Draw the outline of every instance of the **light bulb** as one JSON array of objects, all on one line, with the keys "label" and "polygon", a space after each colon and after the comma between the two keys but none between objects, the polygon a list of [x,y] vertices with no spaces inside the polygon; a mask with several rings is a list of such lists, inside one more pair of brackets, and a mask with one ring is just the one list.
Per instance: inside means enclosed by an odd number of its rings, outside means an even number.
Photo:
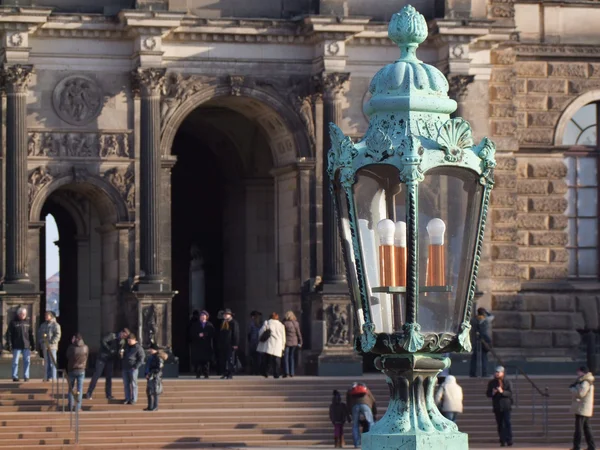
[{"label": "light bulb", "polygon": [[377,230],[379,237],[380,241],[380,245],[394,245],[395,225],[393,221],[389,219],[384,219],[379,221],[377,225]]},{"label": "light bulb", "polygon": [[433,218],[435,219],[430,220],[426,228],[429,235],[430,245],[444,245],[444,236],[446,229],[446,224],[442,220],[438,218]]},{"label": "light bulb", "polygon": [[406,246],[406,223],[402,221],[398,221],[395,225],[394,246],[399,247],[405,248]]}]

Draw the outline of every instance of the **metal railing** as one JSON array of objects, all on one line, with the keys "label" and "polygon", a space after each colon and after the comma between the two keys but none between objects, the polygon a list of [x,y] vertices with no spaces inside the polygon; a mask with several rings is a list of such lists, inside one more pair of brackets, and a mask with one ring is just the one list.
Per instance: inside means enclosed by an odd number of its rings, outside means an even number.
[{"label": "metal railing", "polygon": [[[69,409],[69,413],[70,431],[73,431],[73,414],[75,417],[75,443],[79,444],[79,413],[80,407],[79,394],[75,379],[72,384],[69,378],[67,369],[58,369],[57,362],[51,350],[46,334],[44,334],[42,339],[44,344],[45,350],[50,358],[51,362],[57,371],[57,380],[52,379],[52,386],[51,388],[52,396],[57,395],[57,409],[63,408],[62,409],[63,414],[65,410],[65,391],[64,386],[66,382],[68,384],[68,388],[74,400],[74,406]],[[61,372],[60,383],[58,380],[58,373]],[[58,404],[58,398],[60,398],[61,407]],[[59,392],[59,384],[60,386],[60,395]]]},{"label": "metal railing", "polygon": [[480,338],[476,342],[478,353],[481,359],[477,360],[477,373],[481,378],[482,374],[482,352],[484,348],[491,353],[498,363],[506,368],[511,367],[515,369],[515,382],[513,392],[513,401],[515,408],[519,408],[519,397],[518,382],[519,376],[522,376],[531,386],[531,394],[532,404],[531,408],[532,414],[532,423],[536,424],[537,418],[536,409],[536,393],[542,397],[542,429],[543,437],[548,438],[548,407],[549,389],[547,386],[542,390],[528,375],[520,366],[516,365],[507,366],[498,355],[495,351],[492,345],[487,343]]}]

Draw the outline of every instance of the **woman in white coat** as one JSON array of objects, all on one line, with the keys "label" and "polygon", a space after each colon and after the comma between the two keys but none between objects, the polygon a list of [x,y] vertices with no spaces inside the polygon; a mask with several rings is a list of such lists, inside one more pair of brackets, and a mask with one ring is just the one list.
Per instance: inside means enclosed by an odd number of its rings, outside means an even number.
[{"label": "woman in white coat", "polygon": [[445,417],[453,422],[456,422],[457,415],[463,412],[463,393],[462,389],[458,384],[455,377],[451,375],[448,375],[436,393],[435,400],[441,412]]},{"label": "woman in white coat", "polygon": [[285,350],[286,338],[285,326],[279,321],[279,317],[277,313],[273,312],[270,317],[263,325],[259,331],[259,343],[256,351],[264,354],[262,360],[262,373],[265,378],[268,378],[271,366],[273,366],[273,372],[274,378],[279,378],[281,369],[281,358]]}]

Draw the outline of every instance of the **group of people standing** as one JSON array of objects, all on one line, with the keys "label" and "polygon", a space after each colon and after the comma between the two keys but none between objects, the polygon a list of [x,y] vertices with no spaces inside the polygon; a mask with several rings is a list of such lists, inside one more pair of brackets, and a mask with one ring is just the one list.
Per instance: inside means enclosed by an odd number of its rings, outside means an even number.
[{"label": "group of people standing", "polygon": [[[268,377],[271,373],[274,378],[281,378],[283,368],[283,377],[294,377],[295,371],[296,348],[302,348],[302,336],[299,324],[293,312],[287,311],[283,323],[279,320],[279,316],[275,311],[271,314],[269,319],[263,322],[261,313],[252,310],[247,338],[248,342],[250,368],[251,373]],[[190,344],[192,368],[197,378],[209,378],[211,364],[218,362],[217,369],[223,379],[231,379],[241,365],[237,353],[240,341],[240,328],[238,323],[233,317],[233,312],[229,309],[225,309],[222,313],[222,320],[218,330],[209,320],[209,313],[205,311],[194,311],[188,329],[188,339]]]},{"label": "group of people standing", "polygon": [[[123,404],[136,404],[138,397],[138,371],[145,365],[145,376],[148,381],[147,386],[148,406],[145,410],[154,411],[158,408],[158,396],[162,391],[162,368],[168,355],[153,342],[148,350],[149,358],[134,334],[126,328],[116,333],[109,333],[101,339],[100,348],[96,361],[96,366],[86,394],[86,399],[91,399],[98,380],[104,374],[106,379],[105,392],[107,400],[114,400],[112,393],[112,380],[114,364],[121,359],[125,399]],[[22,356],[23,366],[23,381],[28,382],[30,378],[30,355],[36,348],[31,322],[27,316],[27,309],[21,306],[17,311],[16,317],[9,324],[6,336],[6,348],[13,353],[12,368],[12,378],[14,382],[19,382],[19,362]],[[68,401],[69,409],[75,409],[73,393],[78,393],[77,406],[80,410],[83,396],[83,384],[89,356],[89,349],[80,333],[76,333],[71,338],[66,354],[67,360],[67,373],[69,384]],[[53,311],[46,311],[45,320],[40,326],[38,331],[37,342],[44,359],[44,381],[57,380],[57,349],[62,336],[61,328]]]}]

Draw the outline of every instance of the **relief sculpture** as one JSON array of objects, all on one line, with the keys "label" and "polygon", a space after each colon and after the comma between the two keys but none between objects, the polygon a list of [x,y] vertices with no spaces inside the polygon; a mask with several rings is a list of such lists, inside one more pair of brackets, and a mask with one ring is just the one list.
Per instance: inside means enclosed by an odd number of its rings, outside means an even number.
[{"label": "relief sculpture", "polygon": [[77,75],[65,77],[59,82],[54,90],[53,97],[53,104],[55,111],[60,118],[71,125],[84,125],[90,122],[100,114],[103,104],[103,95],[101,89],[95,81],[88,77]]},{"label": "relief sculpture", "polygon": [[43,187],[52,182],[53,178],[52,174],[49,173],[45,167],[39,166],[30,173],[28,179],[28,188],[29,206],[31,207],[36,195]]},{"label": "relief sculpture", "polygon": [[28,156],[37,157],[77,157],[88,158],[92,157],[105,159],[112,158],[127,158],[131,157],[131,148],[130,143],[131,135],[128,133],[112,133],[108,134],[88,133],[64,133],[42,132],[35,131],[29,133],[28,140]]},{"label": "relief sculpture", "polygon": [[202,76],[192,75],[184,75],[178,72],[169,72],[167,76],[164,87],[161,105],[161,120],[163,124],[172,115],[176,108],[189,98],[207,86],[210,82],[210,78]]},{"label": "relief sculpture", "polygon": [[350,333],[350,319],[349,306],[337,304],[329,305],[325,308],[325,313],[327,328],[327,345],[349,345],[351,336]]},{"label": "relief sculpture", "polygon": [[128,169],[115,167],[106,171],[104,177],[111,185],[117,189],[124,199],[127,205],[128,209],[132,210],[135,209],[135,189],[133,168],[131,165]]}]

